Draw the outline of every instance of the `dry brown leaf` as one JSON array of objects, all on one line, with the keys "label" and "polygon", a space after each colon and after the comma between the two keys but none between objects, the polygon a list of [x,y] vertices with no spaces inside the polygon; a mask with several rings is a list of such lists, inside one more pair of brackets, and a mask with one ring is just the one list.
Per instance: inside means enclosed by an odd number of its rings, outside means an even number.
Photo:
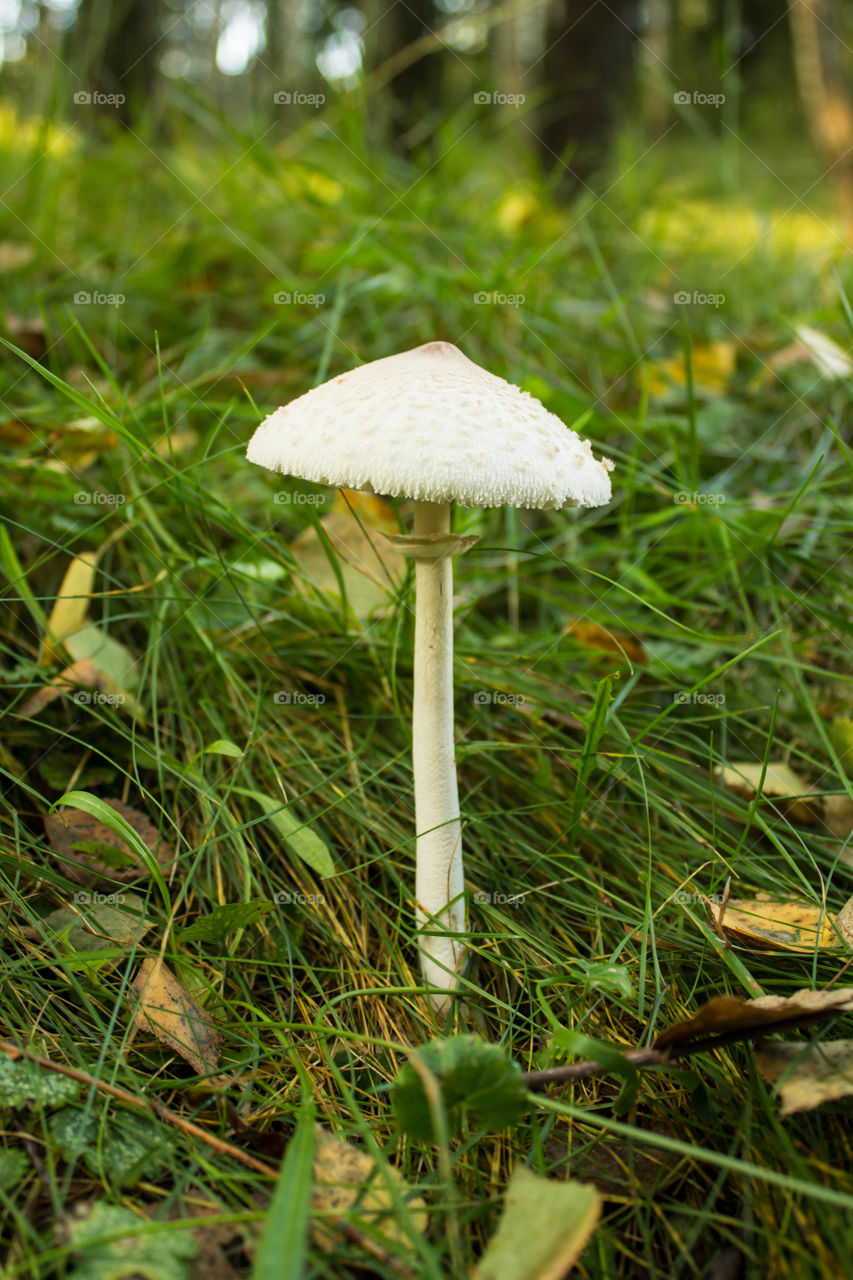
[{"label": "dry brown leaf", "polygon": [[800,1042],[767,1041],[760,1044],[755,1055],[755,1064],[761,1075],[772,1084],[779,1084],[779,1092],[782,1102],[780,1114],[785,1115],[814,1108],[826,1102],[853,1094],[853,1040],[843,1039],[811,1045]]},{"label": "dry brown leaf", "polygon": [[716,927],[729,941],[762,950],[778,950],[812,953],[816,946],[821,949],[839,947],[840,941],[829,914],[817,905],[766,900],[743,900],[731,899],[725,904],[710,904]]},{"label": "dry brown leaf", "polygon": [[564,634],[570,634],[580,647],[595,652],[603,667],[618,665],[627,660],[638,665],[647,665],[648,660],[641,642],[635,638],[620,632],[605,629],[593,622],[577,621],[568,624],[564,629]]},{"label": "dry brown leaf", "polygon": [[38,714],[47,706],[71,688],[81,685],[95,688],[100,686],[100,676],[91,659],[87,658],[73,663],[41,688],[37,690],[22,703],[16,714],[23,719],[31,718]]},{"label": "dry brown leaf", "polygon": [[761,785],[762,798],[773,800],[781,810],[794,820],[803,823],[809,823],[821,819],[822,805],[819,798],[811,799],[815,789],[785,763],[768,763],[763,783],[761,783],[763,768],[762,763],[746,762],[736,762],[727,767],[718,767],[715,771],[715,780],[732,793],[751,802]]},{"label": "dry brown leaf", "polygon": [[[322,527],[338,558],[350,610],[358,618],[366,620],[376,609],[389,606],[392,593],[399,587],[405,573],[405,562],[396,554],[390,552],[381,534],[398,532],[398,523],[392,506],[378,496],[346,490],[336,495],[332,511],[321,519]],[[294,575],[294,584],[301,593],[307,594],[313,586],[333,595],[339,595],[338,582],[319,536],[312,526],[299,534],[291,544],[291,550],[306,578]]]},{"label": "dry brown leaf", "polygon": [[[411,1248],[410,1237],[396,1217],[394,1201],[383,1171],[379,1169],[372,1156],[339,1138],[320,1125],[315,1125],[316,1146],[313,1171],[315,1184],[311,1202],[312,1211],[316,1216],[312,1218],[312,1236],[319,1247],[330,1248],[339,1236],[329,1215],[346,1219],[352,1214],[381,1235],[387,1244],[398,1244]],[[418,1195],[412,1195],[411,1190],[396,1169],[386,1165],[386,1171],[394,1183],[399,1196],[407,1202],[411,1220],[419,1231],[425,1232],[429,1223],[425,1201]]]},{"label": "dry brown leaf", "polygon": [[675,1024],[656,1038],[653,1047],[681,1052],[688,1048],[712,1047],[715,1043],[731,1038],[748,1039],[759,1033],[763,1034],[817,1021],[842,1013],[853,1011],[853,987],[820,990],[802,989],[790,997],[763,996],[751,1001],[729,996],[716,997],[701,1007],[693,1017]]},{"label": "dry brown leaf", "polygon": [[[80,885],[90,887],[105,881],[126,883],[147,875],[147,869],[139,856],[112,830],[89,814],[63,805],[55,812],[45,817],[45,828],[51,847],[58,856],[63,873]],[[105,801],[131,825],[164,869],[175,861],[176,855],[171,845],[161,837],[153,824],[145,814],[115,798],[105,797]],[[125,855],[125,860],[112,865],[107,851],[77,849],[78,845],[85,842],[95,842],[115,848]]]},{"label": "dry brown leaf", "polygon": [[7,314],[4,318],[5,327],[9,337],[15,345],[35,359],[41,361],[47,353],[47,341],[44,325],[40,317],[27,320],[12,314]]},{"label": "dry brown leaf", "polygon": [[207,1014],[180,984],[165,964],[159,959],[145,959],[130,984],[139,996],[134,1012],[134,1023],[143,1030],[151,1032],[160,1040],[184,1058],[199,1075],[210,1074],[218,1065],[222,1037]]},{"label": "dry brown leaf", "polygon": [[81,627],[86,620],[89,604],[93,589],[98,555],[94,553],[86,553],[72,559],[64,575],[60,588],[49,615],[46,634],[43,639],[40,660],[41,666],[49,666],[58,660],[60,644],[70,635]]}]

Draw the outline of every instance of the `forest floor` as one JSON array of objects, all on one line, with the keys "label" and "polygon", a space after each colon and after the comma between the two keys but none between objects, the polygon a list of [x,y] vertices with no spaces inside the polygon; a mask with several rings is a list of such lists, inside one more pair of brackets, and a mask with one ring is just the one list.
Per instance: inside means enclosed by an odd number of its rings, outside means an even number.
[{"label": "forest floor", "polygon": [[[738,142],[624,139],[614,175],[568,202],[508,156],[503,122],[475,140],[452,120],[413,162],[375,154],[356,114],[281,136],[239,130],[196,103],[167,141],[0,118],[0,257],[4,270],[0,498],[3,599],[1,1036],[81,1076],[0,1060],[5,1275],[103,1276],[135,1230],[134,1270],[153,1279],[188,1275],[465,1276],[495,1234],[513,1169],[597,1185],[600,1216],[576,1267],[586,1277],[834,1274],[853,1205],[849,1098],[787,1115],[750,1042],[731,1044],[625,1082],[617,1073],[529,1095],[522,1114],[501,1128],[448,1117],[438,1145],[403,1135],[388,1092],[411,1051],[435,1037],[474,1031],[525,1070],[641,1045],[720,994],[743,1000],[842,985],[850,948],[831,925],[853,892],[848,752],[853,744],[850,397],[851,263],[830,199],[807,158],[781,154],[772,179]],[[438,1023],[420,989],[412,918],[414,830],[410,752],[413,581],[388,558],[362,574],[369,529],[397,527],[406,510],[274,476],[246,462],[245,445],[264,413],[339,371],[440,337],[537,397],[615,462],[611,505],[580,512],[457,511],[456,528],[482,538],[456,565],[456,718],[471,938],[463,1001]],[[376,1168],[391,1218],[376,1226],[364,1201],[342,1233],[318,1200],[301,1271],[312,1184],[311,1116],[362,1154],[325,1146],[330,1167]],[[138,992],[150,975],[174,1022],[153,1028]],[[825,1044],[845,1036],[844,1018],[787,1035]],[[789,767],[759,799],[749,781],[768,764]],[[263,1247],[258,1246],[278,1164],[290,1152]],[[391,1166],[422,1196],[430,1221],[386,1174]],[[50,809],[68,793],[71,830]]]}]

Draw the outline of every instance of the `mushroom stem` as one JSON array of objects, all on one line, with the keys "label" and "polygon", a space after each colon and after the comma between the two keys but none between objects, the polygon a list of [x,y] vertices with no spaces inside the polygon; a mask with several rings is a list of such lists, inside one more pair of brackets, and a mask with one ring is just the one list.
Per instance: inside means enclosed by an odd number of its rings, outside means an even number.
[{"label": "mushroom stem", "polygon": [[[419,928],[424,929],[419,942],[422,973],[427,984],[447,991],[455,987],[464,952],[465,912],[462,844],[454,750],[452,556],[446,553],[439,558],[415,559],[416,599],[414,662],[413,759],[416,820],[416,917]],[[451,504],[416,501],[414,513],[414,538],[450,535]],[[437,1013],[446,1010],[450,996],[436,994],[430,997]]]}]

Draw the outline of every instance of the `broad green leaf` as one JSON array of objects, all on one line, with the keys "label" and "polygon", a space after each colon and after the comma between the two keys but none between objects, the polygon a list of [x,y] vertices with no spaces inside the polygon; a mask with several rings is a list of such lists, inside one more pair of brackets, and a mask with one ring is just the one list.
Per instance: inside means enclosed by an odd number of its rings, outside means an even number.
[{"label": "broad green leaf", "polygon": [[315,1148],[314,1109],[310,1096],[306,1094],[302,1103],[295,1132],[284,1156],[278,1181],[267,1215],[263,1235],[256,1252],[251,1280],[303,1280],[314,1179],[313,1175]]},{"label": "broad green leaf", "polygon": [[231,933],[249,927],[274,910],[274,905],[269,899],[254,899],[247,903],[225,904],[202,916],[186,927],[180,930],[178,936],[181,944],[191,941],[202,941],[221,942]]},{"label": "broad green leaf", "polygon": [[335,867],[328,847],[312,828],[302,823],[290,809],[279,801],[256,791],[240,788],[234,788],[238,793],[254,800],[264,811],[277,833],[291,851],[324,877],[334,875]]},{"label": "broad green leaf", "polygon": [[135,1280],[190,1280],[190,1261],[199,1253],[199,1245],[188,1230],[181,1228],[169,1230],[146,1231],[146,1223],[135,1212],[97,1201],[86,1218],[70,1217],[70,1246],[74,1255],[80,1257],[80,1261],[69,1274],[69,1280],[127,1280],[131,1274]]},{"label": "broad green leaf", "polygon": [[38,927],[27,931],[38,938],[49,936],[66,941],[70,949],[77,952],[97,952],[109,947],[111,943],[120,945],[122,954],[126,954],[126,948],[134,942],[141,940],[152,926],[144,919],[145,903],[141,896],[131,893],[100,895],[81,891],[75,894],[73,904],[56,910],[43,919]]},{"label": "broad green leaf", "polygon": [[[465,1035],[431,1041],[415,1052],[417,1058],[439,1085],[450,1134],[459,1133],[465,1125],[486,1132],[497,1132],[516,1123],[527,1107],[527,1094],[518,1064],[511,1060],[500,1046],[485,1042],[475,1035]],[[409,1061],[401,1069],[392,1090],[393,1108],[398,1127],[409,1136],[428,1142],[436,1140],[431,1110],[421,1077],[413,1064]]]},{"label": "broad green leaf", "polygon": [[103,688],[117,699],[123,699],[116,704],[132,710],[139,708],[132,694],[139,682],[138,662],[127,648],[94,623],[88,623],[64,639],[64,646],[76,663],[87,660],[93,664]]},{"label": "broad green leaf", "polygon": [[143,1176],[152,1180],[163,1170],[174,1148],[148,1119],[133,1114],[118,1112],[102,1124],[95,1116],[72,1108],[64,1108],[50,1118],[50,1132],[68,1162],[81,1158],[95,1176],[106,1176],[110,1182],[123,1187],[134,1186]]},{"label": "broad green leaf", "polygon": [[58,1073],[46,1070],[26,1059],[13,1060],[0,1053],[0,1108],[16,1108],[26,1105],[40,1105],[53,1108],[71,1102],[80,1094],[80,1084]]},{"label": "broad green leaf", "polygon": [[540,1177],[521,1165],[513,1174],[507,1192],[503,1214],[496,1233],[472,1274],[471,1280],[563,1280],[586,1246],[598,1221],[602,1202],[595,1185]]},{"label": "broad green leaf", "polygon": [[10,1148],[0,1152],[0,1191],[12,1191],[26,1175],[31,1167],[26,1155],[20,1148]]},{"label": "broad green leaf", "polygon": [[216,754],[225,756],[236,759],[241,759],[244,753],[242,749],[234,743],[228,740],[220,739],[213,742],[204,748],[203,754]]}]

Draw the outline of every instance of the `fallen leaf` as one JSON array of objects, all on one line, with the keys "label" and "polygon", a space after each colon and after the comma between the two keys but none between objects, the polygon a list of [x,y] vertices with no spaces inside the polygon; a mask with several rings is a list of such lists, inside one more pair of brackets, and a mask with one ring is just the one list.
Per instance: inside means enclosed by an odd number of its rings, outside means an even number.
[{"label": "fallen leaf", "polygon": [[779,1085],[778,1091],[782,1101],[781,1116],[811,1109],[826,1102],[853,1094],[853,1040],[844,1039],[835,1041],[815,1043],[768,1041],[760,1044],[755,1055],[755,1064],[760,1074],[770,1083]]},{"label": "fallen leaf", "polygon": [[[91,1203],[79,1201],[62,1217],[61,1233],[68,1245],[71,1255],[80,1264],[67,1272],[69,1280],[149,1280],[190,1280],[190,1262],[197,1255],[199,1246],[190,1231],[184,1228],[171,1228],[167,1231],[147,1230],[148,1218],[125,1207],[109,1205],[102,1201]],[[151,1206],[152,1223],[162,1206]]]},{"label": "fallen leaf", "polygon": [[138,704],[131,694],[138,684],[137,661],[126,647],[114,639],[100,627],[90,623],[77,630],[64,641],[65,647],[76,663],[89,658],[98,674],[99,686],[113,699],[116,705],[125,707],[130,710],[139,710]]},{"label": "fallen leaf", "polygon": [[729,941],[762,950],[779,950],[812,953],[816,947],[820,949],[839,947],[840,940],[833,926],[832,917],[818,905],[766,900],[744,900],[730,899],[724,904],[709,903],[717,928]]},{"label": "fallen leaf", "polygon": [[[377,496],[348,490],[336,495],[332,511],[321,519],[320,524],[337,558],[350,612],[358,619],[367,620],[377,609],[388,607],[405,574],[405,562],[397,555],[390,555],[381,534],[398,532],[398,523],[392,506]],[[315,590],[340,596],[339,582],[317,530],[312,526],[301,532],[291,543],[290,549],[303,574],[294,575],[294,584],[301,593],[308,594]]]},{"label": "fallen leaf", "polygon": [[41,361],[47,353],[47,341],[44,325],[40,317],[27,320],[12,314],[7,314],[4,318],[6,331],[11,341],[18,347],[37,361]]},{"label": "fallen leaf", "polygon": [[[63,872],[76,883],[90,887],[104,881],[126,883],[147,875],[147,869],[139,854],[109,828],[90,814],[66,806],[62,806],[45,817],[46,832],[52,848],[60,860]],[[106,797],[106,802],[128,822],[164,869],[170,866],[177,858],[174,849],[160,834],[145,814],[117,799]]]},{"label": "fallen leaf", "polygon": [[58,660],[58,646],[72,633],[78,630],[85,622],[94,585],[98,553],[86,553],[72,559],[64,575],[60,588],[49,615],[47,631],[43,639],[40,660],[41,666],[50,666]]},{"label": "fallen leaf", "polygon": [[145,904],[141,896],[131,893],[108,896],[77,893],[72,904],[56,909],[42,920],[39,926],[21,929],[23,936],[41,941],[47,933],[55,939],[66,937],[69,948],[76,952],[94,952],[118,946],[125,947],[143,938],[153,926],[144,919]]},{"label": "fallen leaf", "polygon": [[803,823],[810,823],[820,819],[822,807],[820,800],[808,798],[816,794],[814,789],[785,763],[768,763],[763,783],[761,783],[763,764],[753,762],[735,762],[726,767],[719,766],[715,771],[715,780],[723,785],[729,792],[749,801],[754,798],[760,785],[762,797],[779,802],[777,807],[793,820]]},{"label": "fallen leaf", "polygon": [[[428,1227],[428,1215],[424,1199],[413,1192],[396,1169],[386,1164],[382,1172],[371,1155],[335,1135],[320,1125],[315,1125],[314,1188],[311,1203],[312,1217],[311,1232],[317,1247],[331,1247],[340,1234],[328,1217],[353,1218],[355,1226],[361,1222],[383,1238],[383,1243],[411,1250],[411,1238],[400,1221],[395,1199],[405,1200],[410,1223],[423,1233]],[[387,1178],[393,1183],[396,1194],[392,1194]]]},{"label": "fallen leaf", "polygon": [[819,331],[802,324],[795,327],[797,336],[818,369],[826,378],[841,379],[853,375],[853,364],[849,354],[832,339]]},{"label": "fallen leaf", "polygon": [[570,1180],[566,1181],[540,1177],[521,1164],[514,1171],[508,1187],[502,1216],[496,1232],[471,1275],[471,1280],[562,1280],[574,1265],[587,1245],[600,1217],[602,1199],[594,1185]]},{"label": "fallen leaf", "polygon": [[824,821],[829,831],[835,836],[845,841],[853,832],[853,801],[847,794],[826,796],[824,802]]},{"label": "fallen leaf", "polygon": [[[698,396],[714,397],[724,395],[736,370],[737,355],[735,345],[729,341],[719,340],[708,344],[693,347],[690,355],[694,389]],[[651,366],[650,390],[653,395],[662,396],[671,392],[673,387],[687,387],[688,378],[686,366],[682,356],[659,361]]]},{"label": "fallen leaf", "polygon": [[563,633],[571,636],[581,648],[597,652],[601,659],[601,666],[614,666],[626,661],[639,665],[647,665],[648,659],[641,642],[635,638],[615,630],[609,630],[591,622],[577,621],[567,624]]},{"label": "fallen leaf", "polygon": [[835,923],[836,927],[850,948],[853,949],[853,897],[851,897],[835,918]]},{"label": "fallen leaf", "polygon": [[691,1052],[736,1038],[744,1039],[817,1021],[853,1010],[853,987],[818,990],[802,989],[790,997],[764,996],[748,1001],[730,996],[716,997],[701,1007],[694,1016],[673,1025],[656,1038],[653,1048],[674,1050],[676,1054],[689,1048]]},{"label": "fallen leaf", "polygon": [[75,687],[82,685],[91,688],[99,688],[100,676],[91,660],[85,659],[74,663],[32,694],[21,704],[16,713],[20,718],[28,719],[40,714],[42,710],[62,695]]},{"label": "fallen leaf", "polygon": [[147,959],[142,962],[131,984],[139,998],[134,1011],[134,1023],[143,1030],[152,1032],[157,1038],[183,1057],[199,1075],[210,1074],[218,1066],[221,1043],[221,1036],[209,1017],[197,1003],[181,986],[168,968],[161,960]]}]

